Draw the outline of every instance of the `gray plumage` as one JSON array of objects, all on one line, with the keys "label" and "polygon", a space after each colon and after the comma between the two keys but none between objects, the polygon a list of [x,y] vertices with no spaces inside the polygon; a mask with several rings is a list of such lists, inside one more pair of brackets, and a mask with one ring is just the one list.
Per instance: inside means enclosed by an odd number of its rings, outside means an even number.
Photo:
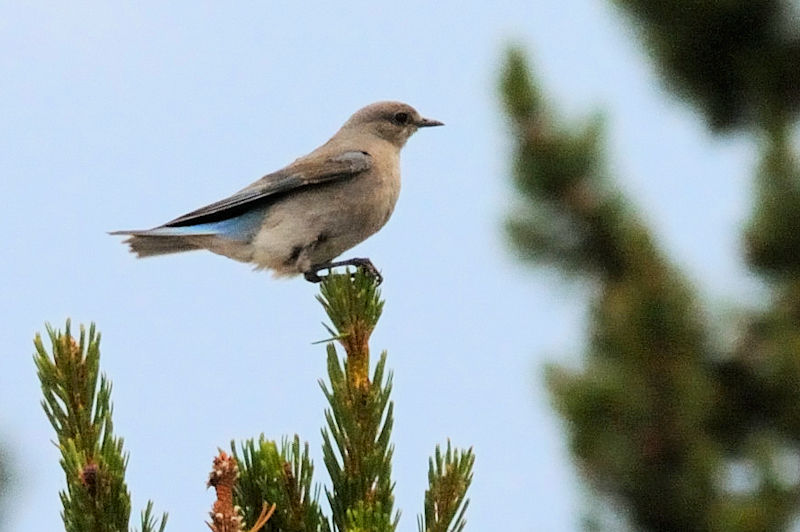
[{"label": "gray plumage", "polygon": [[332,264],[332,260],[379,230],[392,214],[400,189],[399,152],[410,136],[420,127],[437,126],[442,122],[423,118],[412,106],[398,102],[377,102],[354,113],[334,136],[320,147],[282,169],[267,175],[231,196],[196,210],[149,230],[116,231],[110,234],[131,235],[124,241],[138,257],[143,257],[203,249],[274,272],[278,277],[305,273],[308,280],[319,280],[314,273]]}]

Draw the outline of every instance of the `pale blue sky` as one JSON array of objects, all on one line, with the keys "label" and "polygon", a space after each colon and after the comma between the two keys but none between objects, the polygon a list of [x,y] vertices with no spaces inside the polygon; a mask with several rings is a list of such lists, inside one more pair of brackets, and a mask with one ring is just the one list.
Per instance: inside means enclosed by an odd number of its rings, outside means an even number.
[{"label": "pale blue sky", "polygon": [[403,190],[394,217],[383,231],[352,252],[369,256],[384,272],[385,312],[371,344],[375,353],[387,348],[395,379],[394,477],[402,530],[415,530],[426,480],[427,456],[448,437],[458,446],[474,446],[477,455],[468,530],[576,530],[584,497],[541,380],[541,365],[548,360],[576,364],[583,336],[584,298],[580,289],[517,265],[504,243],[501,224],[513,196],[508,185],[509,148],[495,88],[505,46],[514,41],[528,48],[550,98],[573,119],[600,107],[608,118],[611,167],[669,250],[715,301],[753,292],[738,259],[738,228],[745,215],[755,150],[746,138],[713,139],[687,107],[663,95],[632,31],[601,0],[357,2],[340,5],[283,1],[199,2],[29,2],[0,1],[0,186],[4,251],[0,267],[2,370],[0,374],[0,438],[12,456],[16,474],[5,524],[8,530],[60,530],[58,490],[64,485],[51,430],[40,407],[30,339],[46,320],[60,327],[68,315],[76,325],[94,320],[102,334],[102,369],[113,379],[116,429],[131,456],[127,477],[137,513],[148,498],[170,513],[169,531],[200,529],[213,498],[204,485],[216,447],[263,432],[272,439],[296,432],[311,443],[319,481],[327,481],[319,449],[324,399],[316,383],[324,371],[324,347],[310,343],[326,337],[315,287],[302,280],[278,280],[207,252],[138,261],[107,230],[153,226],[232,192],[322,143],[357,108],[380,99],[401,99],[448,125],[416,134],[403,152]]}]

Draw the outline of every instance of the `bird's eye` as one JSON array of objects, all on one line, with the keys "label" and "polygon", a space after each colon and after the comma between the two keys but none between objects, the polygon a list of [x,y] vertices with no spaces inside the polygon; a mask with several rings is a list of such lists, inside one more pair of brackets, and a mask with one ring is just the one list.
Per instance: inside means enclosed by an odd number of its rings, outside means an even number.
[{"label": "bird's eye", "polygon": [[394,114],[393,118],[395,122],[401,125],[407,125],[409,121],[409,114],[405,112],[399,112]]}]

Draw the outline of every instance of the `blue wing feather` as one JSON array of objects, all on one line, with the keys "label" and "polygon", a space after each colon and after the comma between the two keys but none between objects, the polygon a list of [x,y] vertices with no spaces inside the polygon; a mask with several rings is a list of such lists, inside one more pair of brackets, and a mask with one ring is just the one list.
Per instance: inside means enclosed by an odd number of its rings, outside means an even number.
[{"label": "blue wing feather", "polygon": [[176,237],[185,236],[217,236],[232,240],[247,241],[253,238],[260,228],[266,214],[266,208],[259,208],[250,210],[238,216],[220,221],[182,226],[163,226],[144,231],[133,231],[125,233],[137,236],[172,236]]}]

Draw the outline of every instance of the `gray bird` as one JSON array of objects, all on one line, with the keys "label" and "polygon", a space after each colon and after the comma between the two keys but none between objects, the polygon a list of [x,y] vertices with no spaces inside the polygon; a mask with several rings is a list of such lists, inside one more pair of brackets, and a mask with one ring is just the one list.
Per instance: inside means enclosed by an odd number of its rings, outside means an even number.
[{"label": "gray bird", "polygon": [[139,258],[202,249],[253,265],[258,269],[269,269],[277,276],[304,275],[311,283],[320,281],[319,272],[338,266],[351,265],[364,268],[381,278],[369,259],[353,259],[337,262],[332,260],[378,231],[389,219],[399,195],[400,185],[399,153],[408,139],[418,128],[444,125],[439,121],[423,118],[412,106],[399,102],[378,102],[364,107],[351,116],[333,137],[320,147],[279,170],[263,177],[231,196],[186,214],[158,227],[146,230],[115,231],[113,235],[131,235],[124,241]]}]

